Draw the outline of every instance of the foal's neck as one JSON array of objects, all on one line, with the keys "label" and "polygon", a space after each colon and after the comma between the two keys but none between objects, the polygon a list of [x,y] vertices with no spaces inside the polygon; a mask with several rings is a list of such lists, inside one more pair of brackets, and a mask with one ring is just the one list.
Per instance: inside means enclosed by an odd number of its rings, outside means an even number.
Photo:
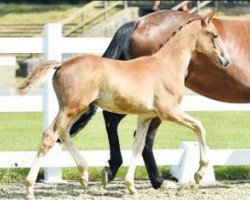
[{"label": "foal's neck", "polygon": [[176,70],[185,72],[186,68],[187,68],[190,61],[191,57],[192,54],[195,49],[195,47],[199,34],[201,30],[201,25],[200,20],[196,19],[182,26],[175,32],[173,32],[173,36],[168,39],[167,41],[161,48],[158,52],[153,55],[156,57],[161,61],[164,66],[168,68],[173,66]]}]

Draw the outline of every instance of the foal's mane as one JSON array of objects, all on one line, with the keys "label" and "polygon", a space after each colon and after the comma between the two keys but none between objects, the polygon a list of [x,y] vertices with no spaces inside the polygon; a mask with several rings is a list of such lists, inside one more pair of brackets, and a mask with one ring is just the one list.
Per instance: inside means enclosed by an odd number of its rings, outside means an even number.
[{"label": "foal's mane", "polygon": [[161,44],[160,45],[158,49],[153,52],[153,54],[158,52],[161,48],[173,38],[174,38],[175,35],[183,29],[181,28],[183,28],[189,24],[197,20],[199,20],[202,18],[200,17],[196,18],[194,18],[189,20],[184,24],[180,26],[174,31],[173,31],[167,39]]}]

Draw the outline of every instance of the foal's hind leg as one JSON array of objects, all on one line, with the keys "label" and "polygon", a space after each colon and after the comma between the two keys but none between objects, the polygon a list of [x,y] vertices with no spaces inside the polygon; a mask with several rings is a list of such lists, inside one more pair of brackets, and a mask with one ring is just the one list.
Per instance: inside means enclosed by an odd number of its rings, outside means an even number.
[{"label": "foal's hind leg", "polygon": [[34,199],[34,186],[38,173],[44,157],[51,147],[53,147],[56,141],[59,137],[59,133],[66,131],[67,125],[68,124],[69,124],[67,117],[66,117],[60,113],[59,113],[52,124],[44,131],[42,140],[36,157],[31,168],[27,177],[26,180],[27,199]]},{"label": "foal's hind leg", "polygon": [[133,146],[131,163],[130,163],[127,174],[125,178],[125,184],[127,187],[130,193],[131,194],[137,193],[134,185],[134,177],[136,166],[136,162],[138,158],[142,153],[144,146],[145,146],[146,134],[151,121],[151,119],[147,119],[140,116],[138,116],[137,127],[137,129],[135,137]]},{"label": "foal's hind leg", "polygon": [[86,188],[88,184],[89,179],[88,174],[87,167],[87,163],[86,161],[80,153],[74,144],[70,136],[69,131],[66,131],[60,135],[60,139],[65,145],[68,149],[73,157],[77,165],[78,169],[79,170],[81,175],[80,180],[81,186],[82,188]]},{"label": "foal's hind leg", "polygon": [[170,114],[168,112],[167,116],[161,115],[160,116],[164,119],[166,119],[177,123],[185,126],[192,129],[197,136],[198,138],[200,150],[200,165],[198,171],[195,173],[194,178],[197,184],[198,183],[199,183],[203,177],[207,168],[209,162],[207,154],[206,138],[205,140],[206,133],[204,128],[200,121],[197,120],[185,113],[180,111],[177,112],[174,112]]}]

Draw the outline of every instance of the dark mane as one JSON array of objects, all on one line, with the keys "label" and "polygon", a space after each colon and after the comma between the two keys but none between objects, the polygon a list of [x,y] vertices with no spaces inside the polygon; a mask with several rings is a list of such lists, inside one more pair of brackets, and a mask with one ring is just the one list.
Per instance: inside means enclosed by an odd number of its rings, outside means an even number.
[{"label": "dark mane", "polygon": [[153,52],[153,54],[157,53],[166,43],[170,41],[170,39],[174,37],[180,30],[181,32],[182,27],[183,28],[194,21],[202,19],[200,17],[199,18],[189,19],[191,20],[187,21],[188,22],[178,27],[177,30],[173,31],[170,35],[170,37],[165,40],[167,41],[165,41],[159,45],[159,48]]}]

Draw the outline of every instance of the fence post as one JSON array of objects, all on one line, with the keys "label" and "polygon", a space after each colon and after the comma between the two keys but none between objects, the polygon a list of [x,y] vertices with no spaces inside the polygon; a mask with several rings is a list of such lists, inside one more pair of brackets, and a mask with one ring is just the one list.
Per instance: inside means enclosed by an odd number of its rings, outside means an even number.
[{"label": "fence post", "polygon": [[[50,24],[46,24],[44,27],[44,38],[43,42],[44,54],[45,60],[56,60],[61,61],[62,59],[60,43],[61,44],[62,33],[62,29],[61,24],[52,23]],[[56,96],[54,92],[52,83],[52,79],[54,72],[55,71],[51,70],[46,77],[48,79],[45,81],[44,90],[43,102],[44,116],[44,127],[47,128],[54,119],[58,111],[58,102]],[[62,182],[62,172],[61,168],[45,168],[44,171],[44,181],[47,182]],[[62,150],[61,144],[57,143],[56,143],[54,147],[50,149],[50,153],[60,153]]]}]

